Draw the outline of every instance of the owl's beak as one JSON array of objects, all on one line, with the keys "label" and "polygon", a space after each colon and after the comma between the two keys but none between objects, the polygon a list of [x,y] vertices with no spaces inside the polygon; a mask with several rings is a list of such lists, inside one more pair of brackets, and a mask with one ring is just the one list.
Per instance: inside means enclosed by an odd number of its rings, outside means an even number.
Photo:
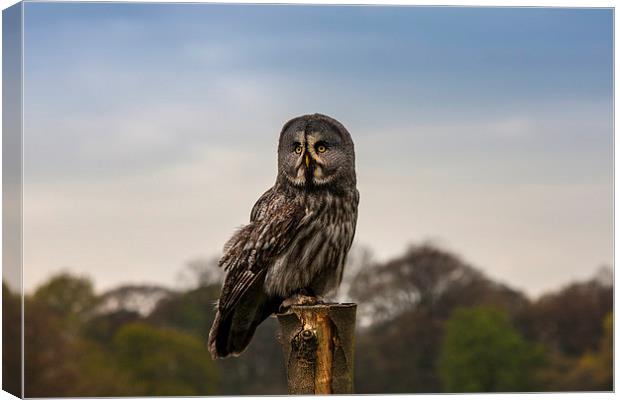
[{"label": "owl's beak", "polygon": [[307,168],[309,168],[310,162],[310,158],[309,154],[305,154],[305,163]]}]

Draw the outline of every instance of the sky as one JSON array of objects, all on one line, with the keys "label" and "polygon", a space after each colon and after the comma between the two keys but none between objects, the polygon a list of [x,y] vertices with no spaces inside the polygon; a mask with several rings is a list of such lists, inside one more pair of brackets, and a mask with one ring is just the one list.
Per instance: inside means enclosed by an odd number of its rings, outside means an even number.
[{"label": "sky", "polygon": [[275,182],[277,140],[282,125],[292,117],[317,111],[335,117],[349,129],[355,142],[360,208],[355,244],[370,248],[379,262],[401,255],[410,243],[431,241],[455,253],[491,277],[535,297],[577,279],[590,278],[601,265],[612,266],[613,125],[612,56],[613,13],[608,9],[487,8],[166,4],[112,4],[25,3],[24,24],[24,286],[29,292],[53,273],[65,270],[90,277],[99,291],[122,283],[176,285],[180,269],[191,259],[216,257],[229,236],[248,220],[252,204]]}]

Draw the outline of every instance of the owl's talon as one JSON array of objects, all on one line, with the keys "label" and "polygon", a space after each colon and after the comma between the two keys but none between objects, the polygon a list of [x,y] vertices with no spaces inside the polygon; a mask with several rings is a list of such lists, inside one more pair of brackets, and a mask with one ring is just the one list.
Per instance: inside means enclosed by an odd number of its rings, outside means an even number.
[{"label": "owl's talon", "polygon": [[283,301],[279,308],[280,313],[286,312],[290,307],[296,305],[307,306],[311,306],[319,304],[324,304],[324,301],[320,298],[316,296],[309,296],[301,293],[297,293]]}]

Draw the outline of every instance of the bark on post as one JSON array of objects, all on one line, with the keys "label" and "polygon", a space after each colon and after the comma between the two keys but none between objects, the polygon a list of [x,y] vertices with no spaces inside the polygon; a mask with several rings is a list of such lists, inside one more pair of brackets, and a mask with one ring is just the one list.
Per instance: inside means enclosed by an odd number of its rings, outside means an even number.
[{"label": "bark on post", "polygon": [[354,343],[356,304],[346,303],[342,304],[323,304],[312,306],[291,306],[287,313],[277,315],[282,332],[280,337],[285,359],[289,394],[299,395],[304,394],[348,394],[353,393],[353,377]]}]

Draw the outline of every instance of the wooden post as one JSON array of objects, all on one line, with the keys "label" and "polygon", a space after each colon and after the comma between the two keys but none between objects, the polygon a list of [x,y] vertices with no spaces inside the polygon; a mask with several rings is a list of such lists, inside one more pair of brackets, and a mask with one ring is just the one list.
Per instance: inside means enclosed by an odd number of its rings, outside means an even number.
[{"label": "wooden post", "polygon": [[289,394],[295,395],[310,394],[353,394],[354,331],[355,325],[356,304],[346,303],[342,304],[323,304],[311,306],[291,306],[287,313],[277,315],[282,332],[280,337],[285,359]]}]

